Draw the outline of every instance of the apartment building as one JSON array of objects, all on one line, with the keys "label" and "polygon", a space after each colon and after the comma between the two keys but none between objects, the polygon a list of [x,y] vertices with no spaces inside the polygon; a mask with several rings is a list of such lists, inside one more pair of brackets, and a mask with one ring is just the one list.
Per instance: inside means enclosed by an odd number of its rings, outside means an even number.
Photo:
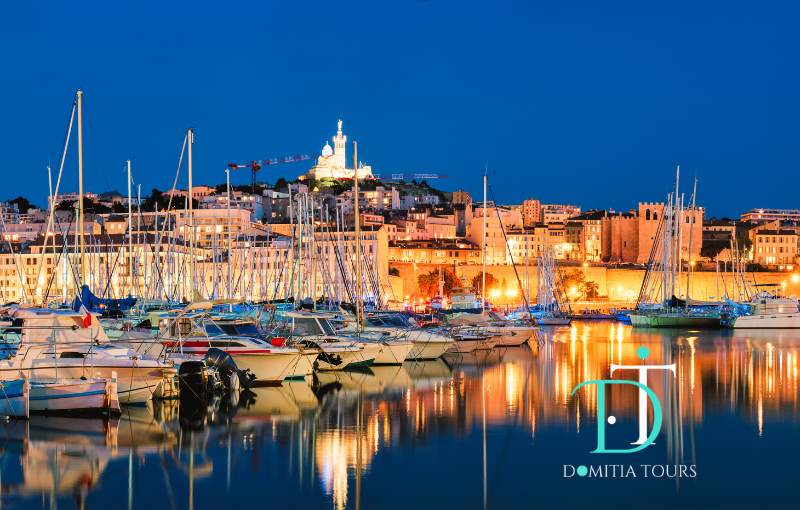
[{"label": "apartment building", "polygon": [[765,229],[757,230],[750,231],[750,238],[753,243],[752,252],[752,261],[765,266],[771,269],[784,269],[791,270],[797,261],[797,242],[798,236],[796,232],[791,230],[773,230]]},{"label": "apartment building", "polygon": [[389,244],[389,261],[423,263],[465,265],[471,265],[482,264],[482,258],[479,246],[464,240],[455,242],[447,239],[431,239],[422,241],[408,241],[400,240]]},{"label": "apartment building", "polygon": [[[252,222],[261,221],[263,214],[263,196],[235,191],[231,191],[230,209],[247,210],[250,214]],[[199,202],[200,209],[221,209],[228,210],[228,193],[224,192],[219,194],[207,195],[201,198]]]},{"label": "apartment building", "polygon": [[785,220],[800,221],[800,210],[796,209],[753,209],[741,215],[742,220],[754,223],[759,223],[776,220]]}]

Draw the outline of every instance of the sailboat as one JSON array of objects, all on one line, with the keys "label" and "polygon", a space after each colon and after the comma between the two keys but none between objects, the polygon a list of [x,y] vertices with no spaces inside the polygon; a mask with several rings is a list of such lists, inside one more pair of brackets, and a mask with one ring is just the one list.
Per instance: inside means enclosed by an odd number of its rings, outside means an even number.
[{"label": "sailboat", "polygon": [[[695,218],[695,202],[697,183],[695,178],[692,204],[688,211],[684,206],[683,196],[679,194],[679,176],[680,166],[678,166],[674,192],[669,194],[661,219],[635,310],[629,315],[633,327],[675,328],[719,328],[721,324],[719,310],[692,305],[692,301],[689,297],[691,274],[691,249]],[[689,224],[688,267],[686,278],[686,299],[682,300],[678,298],[682,270],[683,230],[685,224]]]}]

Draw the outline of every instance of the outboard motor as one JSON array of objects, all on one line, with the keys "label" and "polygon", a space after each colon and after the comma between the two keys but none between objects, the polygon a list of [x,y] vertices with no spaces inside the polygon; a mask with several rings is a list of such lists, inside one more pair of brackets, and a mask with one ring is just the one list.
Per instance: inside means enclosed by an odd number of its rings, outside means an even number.
[{"label": "outboard motor", "polygon": [[210,348],[205,357],[205,365],[209,367],[215,367],[225,388],[232,390],[240,388],[249,389],[252,385],[256,377],[254,374],[249,373],[249,370],[239,370],[229,353],[217,348]]},{"label": "outboard motor", "polygon": [[198,361],[184,361],[180,366],[178,375],[180,394],[181,398],[193,398],[199,400],[204,400],[209,380],[205,363]]}]

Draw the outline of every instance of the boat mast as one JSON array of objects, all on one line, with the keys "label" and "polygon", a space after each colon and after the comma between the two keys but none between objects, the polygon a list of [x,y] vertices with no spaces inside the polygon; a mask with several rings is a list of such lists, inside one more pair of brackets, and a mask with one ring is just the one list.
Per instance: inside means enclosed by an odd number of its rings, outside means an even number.
[{"label": "boat mast", "polygon": [[353,140],[354,150],[354,178],[355,230],[356,266],[356,283],[358,286],[358,290],[356,294],[356,308],[357,332],[360,333],[362,327],[361,304],[361,294],[363,289],[361,279],[361,250],[360,227],[359,208],[358,173],[357,146],[357,142]]},{"label": "boat mast", "polygon": [[134,256],[133,251],[133,241],[132,236],[133,232],[132,225],[132,204],[131,171],[131,163],[129,158],[127,161],[127,173],[128,205],[128,234],[129,256],[129,270],[131,294],[134,294],[133,265]]},{"label": "boat mast", "polygon": [[482,267],[483,265],[482,274],[482,297],[481,314],[486,308],[485,292],[486,276],[486,230],[487,226],[486,217],[486,210],[487,206],[486,201],[487,177],[486,168],[483,173],[483,224],[482,247]]},{"label": "boat mast", "polygon": [[188,211],[187,216],[187,221],[185,224],[185,235],[191,231],[191,235],[189,235],[190,242],[189,255],[189,273],[190,295],[189,299],[193,299],[194,279],[194,253],[193,210],[193,205],[192,201],[193,197],[192,174],[192,156],[193,134],[193,128],[189,128],[187,132],[188,142],[188,189],[186,201]]},{"label": "boat mast", "polygon": [[79,170],[79,186],[78,209],[78,226],[77,233],[80,237],[79,245],[80,247],[80,281],[77,287],[79,292],[81,287],[85,282],[85,250],[83,226],[83,216],[84,212],[83,205],[83,197],[84,193],[83,184],[83,169],[82,146],[82,92],[80,89],[77,93],[78,121],[78,148]]},{"label": "boat mast", "polygon": [[228,290],[228,298],[233,299],[232,286],[232,276],[230,262],[230,256],[232,245],[231,208],[230,210],[231,204],[230,173],[230,168],[226,168],[227,192],[227,211],[228,233],[228,242],[229,240],[228,251],[229,256],[228,265],[228,280],[227,284]]},{"label": "boat mast", "polygon": [[695,217],[696,191],[697,180],[695,177],[693,194],[692,195],[692,202],[689,227],[689,241],[687,263],[686,292],[686,311],[688,314],[691,270],[691,262],[692,238]]}]

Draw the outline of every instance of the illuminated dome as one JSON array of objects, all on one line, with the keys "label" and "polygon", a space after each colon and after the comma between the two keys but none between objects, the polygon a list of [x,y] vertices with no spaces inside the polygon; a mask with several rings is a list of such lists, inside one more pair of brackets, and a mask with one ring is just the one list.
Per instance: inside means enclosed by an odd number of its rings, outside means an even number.
[{"label": "illuminated dome", "polygon": [[326,144],[322,151],[322,156],[331,156],[333,155],[333,151],[331,147],[327,142]]}]

